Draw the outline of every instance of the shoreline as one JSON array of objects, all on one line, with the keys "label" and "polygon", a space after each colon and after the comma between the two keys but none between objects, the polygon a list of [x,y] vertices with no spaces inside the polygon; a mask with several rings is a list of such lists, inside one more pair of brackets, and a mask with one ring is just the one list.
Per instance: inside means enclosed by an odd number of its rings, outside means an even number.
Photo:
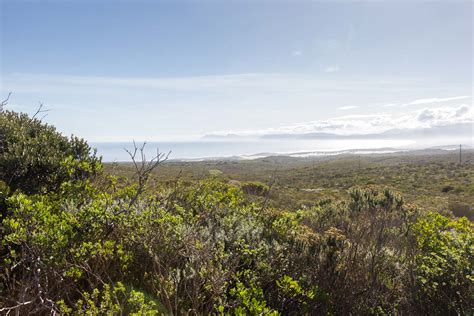
[{"label": "shoreline", "polygon": [[[304,151],[294,152],[272,153],[259,153],[247,155],[218,156],[212,157],[190,158],[170,158],[166,162],[179,163],[208,162],[227,161],[235,161],[239,162],[246,161],[253,161],[268,158],[294,159],[299,160],[332,158],[361,156],[373,156],[412,155],[443,155],[458,151],[459,149],[459,145],[445,145],[439,146],[418,149],[394,148],[366,149],[355,149],[331,151]],[[126,164],[132,162],[129,160],[117,160],[113,161],[107,160],[103,160],[104,163],[110,163]],[[474,153],[474,148],[463,144],[462,151],[464,153]]]}]

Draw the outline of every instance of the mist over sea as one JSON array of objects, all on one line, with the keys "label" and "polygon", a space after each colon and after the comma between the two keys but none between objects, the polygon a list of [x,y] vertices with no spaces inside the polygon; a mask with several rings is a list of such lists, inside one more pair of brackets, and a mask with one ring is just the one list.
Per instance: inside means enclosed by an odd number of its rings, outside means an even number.
[{"label": "mist over sea", "polygon": [[[269,140],[258,139],[254,140],[208,140],[161,142],[148,142],[145,151],[148,158],[156,155],[157,149],[162,153],[171,152],[169,158],[173,159],[190,160],[210,158],[232,158],[251,159],[278,154],[298,157],[322,155],[330,155],[342,153],[355,153],[359,154],[382,153],[428,148],[428,147],[445,145],[447,149],[463,141],[468,147],[472,146],[472,140],[443,140],[439,139],[427,141],[400,139],[377,139],[325,140]],[[90,144],[97,149],[99,155],[103,156],[103,161],[110,162],[131,161],[125,149],[133,149],[133,142],[100,142]],[[137,145],[143,144],[137,141]]]}]

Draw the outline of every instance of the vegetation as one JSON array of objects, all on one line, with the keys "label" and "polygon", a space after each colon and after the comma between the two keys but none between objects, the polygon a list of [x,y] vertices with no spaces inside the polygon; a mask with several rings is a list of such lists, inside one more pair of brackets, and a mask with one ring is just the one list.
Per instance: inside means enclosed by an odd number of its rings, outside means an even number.
[{"label": "vegetation", "polygon": [[[126,177],[116,175],[111,165],[103,172],[101,162],[83,140],[63,138],[52,127],[23,115],[6,112],[0,114],[1,130],[6,141],[0,158],[1,184],[0,313],[81,315],[124,314],[138,315],[199,314],[271,315],[288,314],[468,314],[474,313],[474,225],[467,219],[431,211],[413,203],[406,203],[400,195],[389,188],[357,183],[345,193],[331,198],[316,198],[309,203],[287,203],[274,197],[281,183],[274,181],[268,185],[258,183],[258,176],[244,183],[233,181],[218,173],[199,180],[172,178],[160,182],[154,172],[164,159],[162,155],[149,162],[139,160],[140,148],[131,153],[134,163],[121,171]],[[319,181],[334,181],[334,172],[328,171],[328,178]],[[434,195],[451,194],[440,189]],[[462,171],[472,175],[472,168]],[[317,169],[323,179],[324,171]]]},{"label": "vegetation", "polygon": [[57,190],[62,183],[73,180],[84,180],[93,176],[101,167],[100,161],[85,141],[76,137],[67,138],[57,133],[54,127],[43,125],[39,119],[30,119],[27,115],[7,111],[0,116],[0,134],[4,136],[0,172],[2,179],[13,191],[20,190],[26,194],[45,193]]},{"label": "vegetation", "polygon": [[[249,182],[272,186],[269,196],[269,204],[277,208],[295,209],[314,206],[318,201],[329,199],[334,200],[349,198],[348,192],[354,187],[375,186],[380,188],[389,187],[401,193],[408,203],[414,203],[423,208],[446,214],[453,212],[456,216],[474,219],[474,150],[464,150],[463,163],[459,164],[458,152],[429,150],[417,152],[369,155],[345,155],[326,157],[294,158],[284,157],[270,157],[247,161],[228,160],[193,162],[170,161],[152,174],[152,180],[157,183],[165,183],[179,178],[185,181],[194,181],[207,178],[210,170],[219,170],[220,174],[214,174],[222,181],[243,187]],[[125,163],[103,165],[106,171],[120,176],[131,177],[135,171],[132,165]]]}]

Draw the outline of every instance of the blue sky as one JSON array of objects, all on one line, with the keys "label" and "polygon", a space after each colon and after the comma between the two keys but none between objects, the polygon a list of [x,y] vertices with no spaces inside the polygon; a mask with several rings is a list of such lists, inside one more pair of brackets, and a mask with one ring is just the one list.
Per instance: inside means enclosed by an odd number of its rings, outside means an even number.
[{"label": "blue sky", "polygon": [[41,100],[50,111],[45,119],[67,134],[73,133],[93,141],[190,139],[213,133],[236,133],[247,134],[322,131],[340,133],[380,132],[388,128],[414,128],[472,122],[472,2],[438,2],[380,1],[376,2],[234,1],[168,1],[3,1],[1,5],[1,95],[13,92],[10,109],[33,113]]}]

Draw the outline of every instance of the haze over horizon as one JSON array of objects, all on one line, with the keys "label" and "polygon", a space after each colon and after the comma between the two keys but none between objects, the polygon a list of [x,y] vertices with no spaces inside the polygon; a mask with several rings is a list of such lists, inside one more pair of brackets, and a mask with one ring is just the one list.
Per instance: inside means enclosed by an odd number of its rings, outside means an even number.
[{"label": "haze over horizon", "polygon": [[407,131],[446,128],[472,137],[473,112],[472,103],[472,2],[466,2],[349,2],[257,2],[207,3],[131,2],[57,2],[1,1],[1,66],[0,89],[1,97],[13,92],[7,109],[34,113],[40,100],[50,111],[45,119],[66,134],[74,134],[93,142],[143,140],[153,141],[198,139],[206,135],[235,135],[250,136],[325,133],[341,135],[378,134],[393,130]]}]

